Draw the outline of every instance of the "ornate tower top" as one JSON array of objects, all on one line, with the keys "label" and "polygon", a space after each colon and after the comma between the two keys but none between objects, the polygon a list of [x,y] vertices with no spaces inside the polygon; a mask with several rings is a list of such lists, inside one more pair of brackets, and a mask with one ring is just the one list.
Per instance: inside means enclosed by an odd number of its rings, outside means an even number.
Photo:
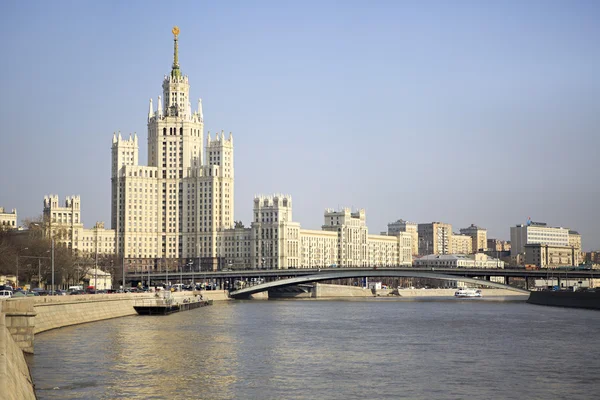
[{"label": "ornate tower top", "polygon": [[172,32],[174,36],[174,58],[171,75],[173,77],[180,77],[181,73],[179,68],[178,55],[178,36],[181,30],[177,27],[179,26],[174,26],[172,30]]}]

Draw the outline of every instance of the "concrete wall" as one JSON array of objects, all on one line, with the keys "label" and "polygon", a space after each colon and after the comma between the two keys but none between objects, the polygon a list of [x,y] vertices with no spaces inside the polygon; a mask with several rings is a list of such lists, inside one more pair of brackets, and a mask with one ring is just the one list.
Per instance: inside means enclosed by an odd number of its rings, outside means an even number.
[{"label": "concrete wall", "polygon": [[7,301],[0,301],[0,398],[10,400],[27,400],[36,398],[31,378],[27,364],[25,360],[23,351],[19,345],[13,340],[11,333],[6,326],[4,307]]},{"label": "concrete wall", "polygon": [[324,284],[316,283],[313,293],[313,298],[324,298],[347,297],[373,297],[373,292],[369,289],[364,289],[360,287],[337,285]]},{"label": "concrete wall", "polygon": [[[398,292],[401,297],[434,297],[441,296],[439,297],[449,296],[449,297],[453,296],[457,289],[400,289]],[[487,289],[483,288],[485,289],[481,289],[483,297],[496,296],[528,296],[521,293],[506,289]]]}]

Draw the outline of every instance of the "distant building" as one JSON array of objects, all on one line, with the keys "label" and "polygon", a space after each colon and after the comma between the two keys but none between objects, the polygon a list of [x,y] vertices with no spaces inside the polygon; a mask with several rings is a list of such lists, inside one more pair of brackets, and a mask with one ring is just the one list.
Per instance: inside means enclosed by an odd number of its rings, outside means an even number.
[{"label": "distant building", "polygon": [[341,267],[367,267],[369,264],[368,254],[369,250],[368,243],[368,230],[366,224],[366,217],[364,209],[352,213],[349,208],[345,208],[338,211],[330,209],[325,210],[323,230],[333,232],[337,232],[339,248],[337,265]]},{"label": "distant building", "polygon": [[585,262],[591,264],[600,264],[600,252],[598,251],[593,251],[589,252],[586,252],[585,255]]},{"label": "distant building", "polygon": [[59,199],[57,195],[44,196],[43,207],[43,227],[45,236],[54,239],[57,245],[62,245],[72,250],[76,255],[87,256],[91,256],[97,253],[101,255],[115,255],[115,246],[116,234],[115,230],[109,229],[104,229],[104,222],[97,222],[92,229],[85,229],[81,219],[81,203],[80,196],[67,197],[63,207],[59,203]]},{"label": "distant building", "polygon": [[469,235],[472,239],[472,252],[485,251],[487,248],[487,229],[479,227],[473,224],[472,224],[467,228],[463,228],[459,230],[462,235]]},{"label": "distant building", "polygon": [[514,256],[525,253],[525,245],[536,244],[541,244],[550,246],[567,247],[569,246],[569,229],[560,227],[550,227],[545,223],[529,221],[527,224],[522,224],[511,227],[511,256]]},{"label": "distant building", "polygon": [[574,266],[576,257],[574,248],[569,246],[555,246],[536,243],[538,244],[529,244],[525,245],[524,258],[524,263],[527,265],[534,265],[541,268],[553,268],[565,266]]},{"label": "distant building", "polygon": [[251,227],[251,259],[253,268],[279,269],[298,268],[300,264],[300,234],[300,224],[292,221],[292,200],[290,195],[275,195],[273,196],[258,196],[254,198],[254,217]]},{"label": "distant building", "polygon": [[428,267],[451,268],[504,268],[504,262],[481,253],[477,253],[472,255],[459,254],[443,255],[427,255],[415,260],[413,265],[416,267]]},{"label": "distant building", "polygon": [[452,234],[452,247],[451,254],[469,254],[473,253],[473,240],[471,236],[466,235]]},{"label": "distant building", "polygon": [[510,241],[506,241],[497,239],[487,239],[487,246],[488,250],[493,251],[503,252],[504,251],[510,251],[511,247],[511,245]]},{"label": "distant building", "polygon": [[337,267],[389,267],[401,265],[412,265],[412,234],[407,232],[400,232],[396,235],[369,235],[366,223],[366,217],[363,209],[353,213],[347,208],[337,211],[329,209],[325,211],[322,230],[301,229],[300,224],[292,220],[292,198],[288,195],[275,195],[271,196],[255,196],[252,227],[246,228],[238,221],[235,228],[224,230],[226,267],[237,269],[249,268],[254,269],[320,268]]},{"label": "distant building", "polygon": [[419,255],[440,254],[449,254],[452,250],[452,226],[453,225],[439,222],[428,223],[418,224]]},{"label": "distant building", "polygon": [[418,224],[410,222],[400,219],[394,222],[388,223],[388,229],[387,234],[394,236],[402,232],[406,232],[411,234],[412,240],[412,255],[416,256],[419,255]]},{"label": "distant building", "polygon": [[300,261],[300,268],[317,268],[337,266],[338,261],[338,233],[332,231],[316,230],[300,229]]},{"label": "distant building", "polygon": [[568,236],[569,246],[574,249],[574,259],[573,261],[576,266],[583,262],[582,246],[581,235],[577,232],[573,230],[569,230]]},{"label": "distant building", "polygon": [[111,274],[98,268],[92,268],[88,270],[83,279],[86,282],[88,282],[88,286],[93,286],[97,290],[103,290],[112,288],[112,279]]},{"label": "distant building", "polygon": [[18,229],[17,220],[17,212],[15,208],[10,212],[5,211],[4,207],[0,207],[0,229]]}]

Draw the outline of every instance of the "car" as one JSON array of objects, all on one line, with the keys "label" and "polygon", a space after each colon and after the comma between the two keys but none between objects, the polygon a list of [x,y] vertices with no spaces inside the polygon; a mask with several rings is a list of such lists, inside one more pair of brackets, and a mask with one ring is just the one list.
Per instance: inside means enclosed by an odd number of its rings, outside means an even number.
[{"label": "car", "polygon": [[30,297],[39,296],[41,295],[37,292],[29,291],[31,292],[27,292],[27,297]]},{"label": "car", "polygon": [[62,296],[67,295],[67,292],[63,290],[59,289],[58,289],[54,291],[54,295]]},{"label": "car", "polygon": [[0,290],[0,299],[4,299],[13,297],[13,292],[9,290]]},{"label": "car", "polygon": [[86,293],[82,290],[73,290],[68,293],[70,295],[81,295]]},{"label": "car", "polygon": [[38,295],[43,296],[48,295],[48,293],[45,289],[41,288],[35,288],[30,291],[33,292],[38,293]]}]

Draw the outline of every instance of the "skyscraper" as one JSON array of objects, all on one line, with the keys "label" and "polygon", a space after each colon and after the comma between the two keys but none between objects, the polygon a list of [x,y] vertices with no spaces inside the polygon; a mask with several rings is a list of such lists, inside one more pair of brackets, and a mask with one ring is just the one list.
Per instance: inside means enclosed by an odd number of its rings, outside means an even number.
[{"label": "skyscraper", "polygon": [[160,262],[184,264],[201,262],[209,269],[217,268],[223,257],[223,230],[233,227],[233,197],[234,193],[233,140],[231,133],[227,139],[222,132],[212,139],[209,132],[204,143],[204,124],[202,103],[199,99],[197,110],[193,112],[191,108],[189,79],[180,71],[178,48],[179,28],[173,27],[174,53],[171,72],[163,78],[162,93],[158,98],[156,110],[150,98],[147,124],[148,130],[148,166],[138,166],[138,138],[135,134],[128,139],[123,139],[120,134],[113,134],[112,157],[112,228],[116,230],[117,252],[126,258],[135,258],[137,262],[149,267]]}]

